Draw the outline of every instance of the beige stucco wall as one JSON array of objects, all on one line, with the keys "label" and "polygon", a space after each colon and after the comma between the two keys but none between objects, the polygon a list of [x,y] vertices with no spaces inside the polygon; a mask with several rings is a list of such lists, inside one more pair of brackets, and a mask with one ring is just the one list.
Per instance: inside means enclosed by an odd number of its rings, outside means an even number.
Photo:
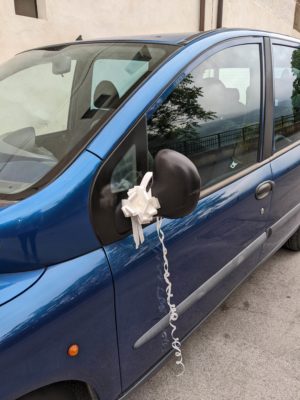
[{"label": "beige stucco wall", "polygon": [[[15,15],[14,6],[14,0],[0,0],[0,62],[25,49],[47,44],[73,40],[80,34],[86,39],[100,37],[122,35],[173,32],[185,32],[198,31],[199,25],[200,0],[58,0],[37,0],[40,13],[42,18],[36,19]],[[224,0],[223,27],[246,27],[280,32],[294,36],[300,37],[300,33],[293,29],[295,0]],[[214,29],[216,25],[216,20],[218,0],[206,0],[205,29]]]},{"label": "beige stucco wall", "polygon": [[199,15],[200,9],[199,0],[78,0],[40,0],[38,5],[44,18],[37,19],[14,15],[14,0],[0,0],[0,61],[5,60],[17,52],[33,47],[47,44],[73,40],[81,33],[84,39],[109,36],[152,33],[197,31],[199,27]]},{"label": "beige stucco wall", "polygon": [[296,0],[224,0],[223,26],[230,27],[246,27],[271,31],[285,34],[297,37],[300,37],[300,33],[293,29],[295,6]]}]

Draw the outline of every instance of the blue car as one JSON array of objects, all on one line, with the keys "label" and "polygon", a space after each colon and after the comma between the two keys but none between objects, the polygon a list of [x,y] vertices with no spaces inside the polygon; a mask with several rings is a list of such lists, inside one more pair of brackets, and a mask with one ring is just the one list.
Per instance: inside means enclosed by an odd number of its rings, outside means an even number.
[{"label": "blue car", "polygon": [[156,215],[161,217],[178,315],[177,330],[180,339],[186,338],[250,273],[283,245],[292,250],[300,250],[300,41],[281,35],[254,30],[223,29],[204,33],[135,37],[66,43],[25,51],[0,66],[0,369],[0,400],[110,400],[122,398],[161,365],[172,352],[162,253],[154,219],[143,225],[144,242],[136,249],[132,233],[131,220],[123,214],[122,207],[130,189],[139,185],[147,171],[153,171],[152,190],[160,205]]}]

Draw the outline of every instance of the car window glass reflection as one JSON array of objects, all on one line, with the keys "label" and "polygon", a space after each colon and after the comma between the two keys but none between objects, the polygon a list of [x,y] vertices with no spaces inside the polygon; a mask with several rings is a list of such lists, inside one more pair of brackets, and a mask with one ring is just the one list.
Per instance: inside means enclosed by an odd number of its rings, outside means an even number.
[{"label": "car window glass reflection", "polygon": [[255,163],[257,159],[260,129],[260,108],[261,88],[260,65],[260,52],[259,45],[251,44],[228,48],[221,51],[204,62],[184,78],[167,97],[158,101],[156,105],[148,112],[148,131],[149,151],[152,157],[162,148],[170,148],[185,154],[195,163],[201,176],[203,188],[209,186]]},{"label": "car window glass reflection", "polygon": [[295,48],[278,45],[274,45],[273,50],[274,101],[274,150],[277,151],[287,146],[300,139],[300,50]]}]

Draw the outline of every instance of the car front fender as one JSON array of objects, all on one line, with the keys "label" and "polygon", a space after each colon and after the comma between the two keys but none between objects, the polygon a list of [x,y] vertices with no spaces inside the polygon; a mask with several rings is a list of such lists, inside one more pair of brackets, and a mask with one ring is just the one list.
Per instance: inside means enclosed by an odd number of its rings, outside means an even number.
[{"label": "car front fender", "polygon": [[[11,301],[0,307],[0,369],[1,373],[0,396],[1,400],[14,400],[27,393],[52,383],[67,380],[76,380],[85,382],[95,389],[102,400],[116,398],[121,392],[115,321],[114,298],[111,273],[103,250],[99,249],[80,257],[49,267],[39,280],[29,289]],[[79,345],[79,355],[71,358],[68,354],[68,349],[71,344]]]}]

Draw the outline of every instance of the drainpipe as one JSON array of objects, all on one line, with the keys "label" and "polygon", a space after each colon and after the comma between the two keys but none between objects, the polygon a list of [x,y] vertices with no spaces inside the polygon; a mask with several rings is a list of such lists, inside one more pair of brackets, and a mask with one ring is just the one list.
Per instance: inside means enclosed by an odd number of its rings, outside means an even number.
[{"label": "drainpipe", "polygon": [[217,17],[217,23],[216,28],[220,28],[222,27],[223,13],[223,0],[218,0]]},{"label": "drainpipe", "polygon": [[205,29],[205,0],[200,0],[200,14],[199,29],[200,31],[204,31]]}]

